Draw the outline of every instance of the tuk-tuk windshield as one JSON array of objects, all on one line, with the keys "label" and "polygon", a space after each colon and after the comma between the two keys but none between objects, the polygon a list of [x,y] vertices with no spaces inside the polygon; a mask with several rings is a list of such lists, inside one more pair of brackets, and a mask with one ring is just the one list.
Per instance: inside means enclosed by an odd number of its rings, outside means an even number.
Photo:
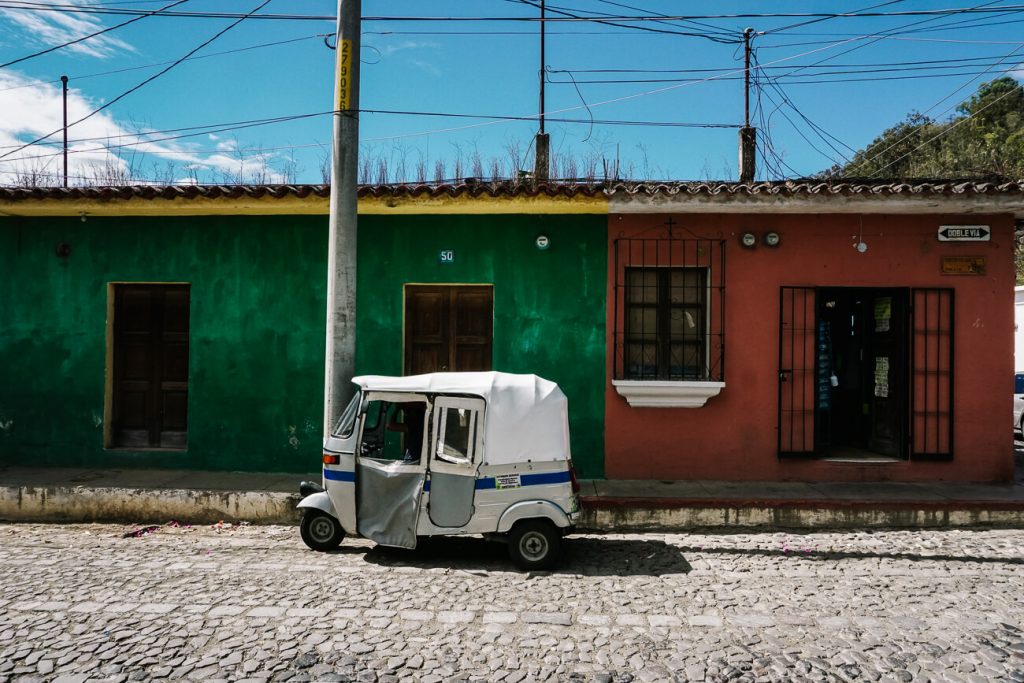
[{"label": "tuk-tuk windshield", "polygon": [[342,438],[346,438],[351,435],[355,421],[359,408],[362,395],[361,392],[357,392],[348,405],[342,414],[332,432],[332,436]]}]

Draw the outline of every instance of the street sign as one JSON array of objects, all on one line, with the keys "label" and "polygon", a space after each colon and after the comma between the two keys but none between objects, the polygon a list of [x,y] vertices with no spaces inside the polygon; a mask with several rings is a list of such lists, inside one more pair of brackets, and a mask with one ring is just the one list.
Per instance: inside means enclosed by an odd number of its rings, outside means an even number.
[{"label": "street sign", "polygon": [[940,261],[941,265],[941,271],[943,275],[984,275],[986,271],[985,257],[979,256],[943,256]]},{"label": "street sign", "polygon": [[988,225],[944,225],[939,227],[938,232],[938,241],[989,241],[991,236],[991,232]]}]

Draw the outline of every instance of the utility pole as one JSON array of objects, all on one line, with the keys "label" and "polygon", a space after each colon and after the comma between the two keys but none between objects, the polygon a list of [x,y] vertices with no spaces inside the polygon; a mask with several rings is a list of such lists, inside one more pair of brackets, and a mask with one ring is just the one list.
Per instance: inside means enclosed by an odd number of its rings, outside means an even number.
[{"label": "utility pole", "polygon": [[754,33],[754,28],[746,28],[743,35],[744,39],[744,124],[739,133],[739,182],[744,183],[751,183],[754,179],[756,164],[756,129],[750,126],[750,73],[751,51],[750,41]]},{"label": "utility pole", "polygon": [[336,56],[335,109],[333,120],[333,142],[328,251],[324,431],[328,435],[354,393],[351,381],[355,373],[356,310],[357,182],[361,0],[338,0]]},{"label": "utility pole", "polygon": [[546,11],[546,0],[540,0],[540,57],[539,80],[539,130],[535,140],[535,161],[534,176],[537,181],[545,181],[549,180],[550,158],[549,136],[545,131],[545,67],[546,59],[545,55],[546,43],[545,27]]},{"label": "utility pole", "polygon": [[69,79],[67,75],[62,75],[60,79],[62,83],[63,95],[63,187],[68,188],[68,124],[67,109],[68,83]]}]

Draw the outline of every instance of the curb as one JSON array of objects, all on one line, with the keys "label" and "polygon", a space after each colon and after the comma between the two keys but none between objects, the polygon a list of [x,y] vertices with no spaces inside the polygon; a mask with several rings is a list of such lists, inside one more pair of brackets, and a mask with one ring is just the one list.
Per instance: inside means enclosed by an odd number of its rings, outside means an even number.
[{"label": "curb", "polygon": [[164,523],[171,519],[196,523],[236,522],[245,521],[261,524],[296,524],[300,516],[295,507],[299,500],[299,494],[262,491],[212,491],[181,489],[154,489],[136,488],[7,486],[0,488],[0,519],[24,522],[66,522]]},{"label": "curb", "polygon": [[588,529],[626,531],[677,531],[699,528],[742,529],[773,528],[784,529],[923,528],[1015,527],[1024,527],[1024,502],[990,501],[904,501],[842,500],[773,500],[629,498],[586,497],[581,500],[584,515],[578,527]]},{"label": "curb", "polygon": [[[583,497],[582,516],[576,527],[597,532],[680,531],[699,529],[814,529],[1024,527],[1024,501],[951,501],[787,500],[691,499],[603,497]],[[270,491],[214,491],[206,490],[68,486],[0,486],[0,519],[9,521],[81,523],[96,522],[137,523],[164,523],[171,519],[197,524],[246,521],[256,524],[297,524],[299,494]]]}]

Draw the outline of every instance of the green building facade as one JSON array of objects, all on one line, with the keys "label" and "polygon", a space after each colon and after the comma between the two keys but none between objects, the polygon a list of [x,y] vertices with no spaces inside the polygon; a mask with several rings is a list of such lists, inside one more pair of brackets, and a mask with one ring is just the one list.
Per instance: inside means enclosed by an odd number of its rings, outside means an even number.
[{"label": "green building facade", "polygon": [[[324,215],[174,215],[1,218],[0,229],[0,465],[305,472],[318,469],[322,430],[327,221]],[[402,374],[405,286],[437,283],[493,286],[493,370],[538,374],[559,383],[569,398],[574,460],[582,477],[603,477],[603,443],[606,283],[606,217],[599,215],[370,215],[359,218],[357,372],[361,374]],[[189,302],[187,340],[187,444],[172,449],[117,445],[111,434],[113,338],[118,338],[111,319],[117,289],[135,283],[174,283],[187,286]],[[541,234],[549,239],[546,250],[536,246]]]}]

